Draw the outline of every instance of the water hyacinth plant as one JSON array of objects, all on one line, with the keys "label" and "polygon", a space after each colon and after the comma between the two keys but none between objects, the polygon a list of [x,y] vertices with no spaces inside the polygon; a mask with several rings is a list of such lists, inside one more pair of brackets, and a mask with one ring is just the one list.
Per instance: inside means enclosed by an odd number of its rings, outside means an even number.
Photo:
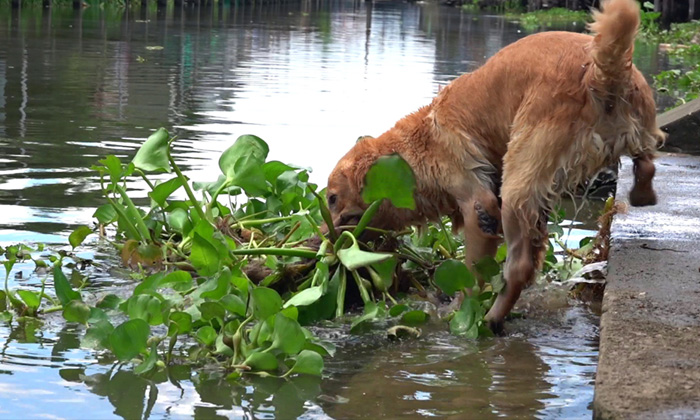
[{"label": "water hyacinth plant", "polygon": [[[173,139],[162,127],[148,138],[129,164],[109,155],[95,166],[106,203],[96,210],[97,228],[79,227],[68,238],[73,251],[95,230],[103,233],[109,228],[124,264],[134,270],[140,283],[121,294],[106,294],[95,302],[88,302],[81,290],[89,280],[80,273],[80,259],[71,251],[56,252],[20,245],[3,249],[6,278],[4,291],[0,291],[0,319],[8,321],[15,317],[33,317],[60,310],[66,321],[85,325],[82,346],[109,350],[119,362],[136,361],[135,374],[147,375],[167,363],[215,363],[228,370],[232,379],[244,374],[286,376],[299,374],[322,375],[324,357],[333,355],[335,346],[316,337],[308,327],[323,320],[339,320],[338,329],[349,323],[351,332],[361,332],[380,321],[390,337],[420,336],[419,326],[431,318],[419,301],[440,295],[466,295],[459,308],[447,316],[451,332],[471,339],[492,334],[484,324],[484,316],[504,283],[501,266],[507,255],[503,245],[495,258],[486,258],[474,266],[475,273],[486,282],[481,289],[472,272],[462,263],[463,247],[444,222],[416,231],[389,232],[373,228],[370,221],[384,199],[399,207],[412,207],[415,182],[410,166],[396,154],[379,159],[367,175],[363,197],[369,206],[356,227],[334,227],[322,191],[308,179],[308,170],[267,159],[269,147],[260,137],[243,135],[219,157],[220,177],[212,183],[191,183],[176,164],[171,153]],[[7,279],[14,262],[32,259],[37,266],[52,271],[55,297],[42,291],[9,290]],[[148,186],[150,205],[138,206],[127,192],[134,177],[141,177]],[[149,179],[154,173],[174,175],[169,180],[155,183]],[[551,246],[545,270],[558,267]],[[555,241],[562,235],[556,219],[552,236]],[[374,230],[373,241],[364,242],[364,231]],[[70,281],[64,272],[71,270]]]}]

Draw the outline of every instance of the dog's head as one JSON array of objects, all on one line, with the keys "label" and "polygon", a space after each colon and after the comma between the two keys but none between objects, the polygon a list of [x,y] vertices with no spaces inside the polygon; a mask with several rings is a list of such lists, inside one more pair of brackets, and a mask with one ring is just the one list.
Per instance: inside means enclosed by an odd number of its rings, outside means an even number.
[{"label": "dog's head", "polygon": [[[386,133],[379,138],[361,137],[351,150],[339,161],[329,176],[326,193],[328,205],[332,216],[334,226],[352,226],[358,223],[369,204],[365,203],[362,197],[366,174],[379,157],[393,153],[393,148],[385,146],[391,140]],[[414,212],[407,209],[398,209],[386,200],[380,207],[370,223],[371,227],[390,230],[399,230],[409,225],[415,217]]]},{"label": "dog's head", "polygon": [[371,165],[379,156],[368,147],[368,140],[361,138],[358,142],[337,164],[329,176],[326,193],[328,205],[335,226],[348,226],[357,224],[368,206],[362,198],[362,191],[365,176]]}]

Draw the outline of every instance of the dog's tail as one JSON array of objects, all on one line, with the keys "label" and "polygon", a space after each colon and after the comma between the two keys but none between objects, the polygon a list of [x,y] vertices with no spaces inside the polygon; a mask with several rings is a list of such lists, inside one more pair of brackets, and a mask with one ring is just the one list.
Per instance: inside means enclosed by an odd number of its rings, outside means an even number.
[{"label": "dog's tail", "polygon": [[594,80],[605,87],[611,87],[628,77],[632,67],[632,56],[634,45],[634,41],[640,21],[640,10],[636,0],[603,0],[602,5],[602,11],[593,11],[594,21],[589,24],[589,29],[595,36],[592,43],[591,54],[596,68]]}]

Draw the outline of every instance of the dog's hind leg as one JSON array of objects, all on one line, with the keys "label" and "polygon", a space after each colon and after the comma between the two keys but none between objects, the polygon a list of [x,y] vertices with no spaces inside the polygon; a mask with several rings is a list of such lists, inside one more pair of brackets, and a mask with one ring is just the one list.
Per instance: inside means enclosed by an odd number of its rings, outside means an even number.
[{"label": "dog's hind leg", "polygon": [[523,289],[533,281],[543,258],[545,251],[544,241],[547,236],[546,229],[547,213],[538,208],[524,209],[516,207],[511,203],[504,200],[502,208],[502,220],[505,239],[508,246],[508,254],[505,265],[504,271],[506,282],[504,289],[500,291],[496,300],[486,316],[489,327],[496,333],[501,333],[503,326],[503,322],[517,301]]},{"label": "dog's hind leg", "polygon": [[629,196],[630,204],[634,206],[640,206],[655,205],[657,202],[656,194],[653,188],[652,182],[655,172],[655,168],[651,155],[641,155],[633,159],[634,185]]},{"label": "dog's hind leg", "polygon": [[[497,333],[501,331],[504,319],[509,313],[518,299],[522,290],[534,280],[545,254],[547,237],[546,222],[551,201],[555,195],[554,178],[562,162],[557,157],[567,155],[571,146],[570,139],[574,137],[570,130],[560,129],[564,124],[551,123],[546,125],[528,125],[523,123],[516,125],[504,159],[501,193],[502,203],[501,208],[503,233],[508,250],[504,271],[506,284],[486,316],[490,328]],[[564,114],[564,121],[573,120]]]}]

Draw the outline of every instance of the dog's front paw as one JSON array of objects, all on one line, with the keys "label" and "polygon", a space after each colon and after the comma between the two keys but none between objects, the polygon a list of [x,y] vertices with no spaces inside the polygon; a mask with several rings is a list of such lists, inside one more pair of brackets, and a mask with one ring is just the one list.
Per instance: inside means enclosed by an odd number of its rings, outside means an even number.
[{"label": "dog's front paw", "polygon": [[636,207],[656,205],[657,203],[657,197],[655,191],[652,189],[633,188],[630,193],[629,198],[631,205]]},{"label": "dog's front paw", "polygon": [[505,335],[504,330],[504,321],[503,319],[497,320],[499,319],[488,319],[487,317],[486,322],[490,330],[497,336],[501,336]]}]

